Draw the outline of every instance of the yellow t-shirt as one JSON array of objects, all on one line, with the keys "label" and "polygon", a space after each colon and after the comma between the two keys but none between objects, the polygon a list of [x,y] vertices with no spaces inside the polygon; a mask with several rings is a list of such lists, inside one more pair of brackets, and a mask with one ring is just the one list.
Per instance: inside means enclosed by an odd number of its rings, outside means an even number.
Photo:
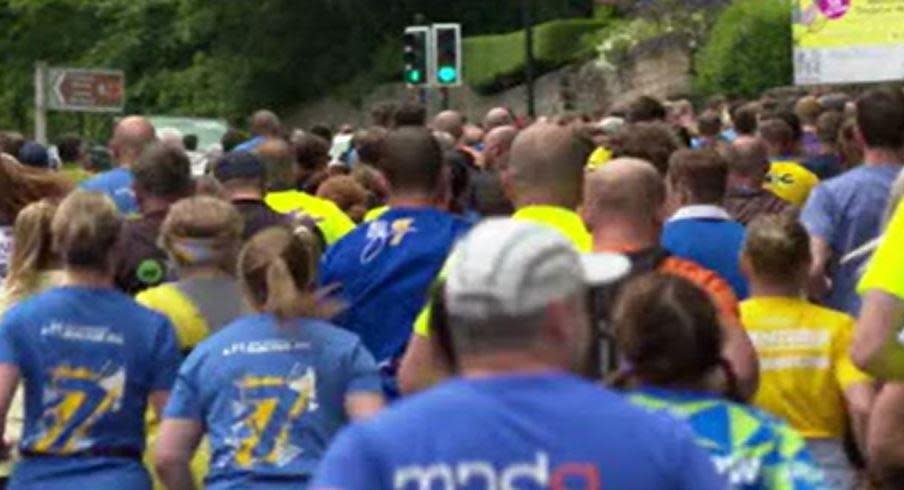
[{"label": "yellow t-shirt", "polygon": [[895,296],[904,301],[904,205],[898,207],[887,229],[880,245],[874,254],[858,287],[858,293],[863,294],[871,290],[879,290]]},{"label": "yellow t-shirt", "polygon": [[280,214],[303,213],[314,219],[323,235],[327,245],[331,245],[338,241],[357,226],[354,221],[345,214],[336,204],[331,201],[295,190],[268,193],[265,198],[265,203],[272,209]]},{"label": "yellow t-shirt", "polygon": [[755,405],[785,419],[806,438],[840,438],[844,434],[846,422],[844,391],[854,384],[871,381],[869,377],[855,367],[849,355],[855,321],[851,316],[794,298],[755,298],[741,303],[742,322],[756,348],[760,361],[760,385],[754,399]]},{"label": "yellow t-shirt", "polygon": [[368,211],[365,215],[363,221],[368,222],[374,221],[378,219],[390,209],[388,206],[379,206]]},{"label": "yellow t-shirt", "polygon": [[[164,284],[138,294],[135,298],[136,302],[167,317],[174,326],[180,349],[184,351],[193,348],[210,334],[210,330],[205,319],[191,301],[174,284]],[[160,422],[152,408],[148,407],[146,414],[146,448],[144,461],[154,479],[154,489],[160,490],[164,488],[157,478],[153,468],[153,460]],[[208,472],[209,446],[206,437],[192,459],[191,468],[196,485],[201,488],[204,477]]]},{"label": "yellow t-shirt", "polygon": [[607,163],[612,159],[612,152],[608,149],[604,147],[599,147],[590,155],[586,166],[588,170],[594,170],[601,167]]},{"label": "yellow t-shirt", "polygon": [[[558,231],[573,244],[580,253],[589,253],[592,249],[592,238],[580,216],[573,211],[563,208],[552,206],[529,206],[516,211],[512,217],[514,219],[532,222],[548,226]],[[430,326],[431,304],[428,304],[420,313],[415,321],[414,332],[418,335],[424,337],[430,337]],[[440,278],[444,277],[449,266],[454,257],[450,257],[440,274]]]},{"label": "yellow t-shirt", "polygon": [[772,163],[767,178],[766,188],[784,200],[796,206],[801,207],[805,204],[811,192],[820,182],[818,176],[798,163],[791,161],[777,161]]}]

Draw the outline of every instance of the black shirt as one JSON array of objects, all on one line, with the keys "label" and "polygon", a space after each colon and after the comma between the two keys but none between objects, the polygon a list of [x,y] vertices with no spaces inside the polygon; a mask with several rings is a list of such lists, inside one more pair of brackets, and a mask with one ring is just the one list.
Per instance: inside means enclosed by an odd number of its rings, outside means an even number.
[{"label": "black shirt", "polygon": [[262,200],[245,199],[233,200],[233,204],[244,218],[244,223],[243,240],[247,241],[259,232],[271,227],[289,226],[289,219],[284,215],[277,213],[267,206]]},{"label": "black shirt", "polygon": [[142,291],[159,285],[171,279],[168,264],[168,255],[157,246],[160,229],[168,210],[162,210],[126,221],[121,231],[120,238],[114,253],[115,261],[115,281],[117,288],[132,296]]}]

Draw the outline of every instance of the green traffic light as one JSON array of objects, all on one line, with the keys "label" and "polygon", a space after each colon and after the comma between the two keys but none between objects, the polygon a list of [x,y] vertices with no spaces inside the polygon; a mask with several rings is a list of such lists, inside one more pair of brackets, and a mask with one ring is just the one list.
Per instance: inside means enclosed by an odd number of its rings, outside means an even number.
[{"label": "green traffic light", "polygon": [[447,84],[457,82],[458,76],[458,72],[456,68],[452,66],[444,66],[439,69],[437,74],[439,82]]},{"label": "green traffic light", "polygon": [[412,70],[408,72],[408,82],[412,84],[415,84],[421,82],[422,78],[422,74],[421,74],[420,70]]}]

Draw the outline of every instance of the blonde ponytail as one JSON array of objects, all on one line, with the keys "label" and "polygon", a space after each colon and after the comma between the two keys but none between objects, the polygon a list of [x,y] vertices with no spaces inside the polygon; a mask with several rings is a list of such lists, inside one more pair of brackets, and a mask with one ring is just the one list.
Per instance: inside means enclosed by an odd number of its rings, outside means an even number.
[{"label": "blonde ponytail", "polygon": [[51,223],[56,207],[50,200],[43,200],[26,206],[17,216],[13,229],[13,251],[10,261],[9,273],[4,284],[4,288],[7,301],[15,302],[34,292],[38,286],[39,276],[41,272],[50,268],[55,260],[51,245]]},{"label": "blonde ponytail", "polygon": [[238,266],[240,278],[250,303],[260,311],[272,314],[283,320],[302,317],[327,319],[337,312],[337,306],[314,290],[316,265],[315,248],[306,243],[304,239],[282,228],[272,228],[258,234],[249,241],[241,252]]}]

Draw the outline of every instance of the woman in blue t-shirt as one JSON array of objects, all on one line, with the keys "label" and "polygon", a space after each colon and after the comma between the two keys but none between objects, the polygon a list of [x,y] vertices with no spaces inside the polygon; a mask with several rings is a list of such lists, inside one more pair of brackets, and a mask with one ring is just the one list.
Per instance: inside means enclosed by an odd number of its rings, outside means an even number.
[{"label": "woman in blue t-shirt", "polygon": [[25,429],[18,445],[22,459],[10,477],[9,488],[73,489],[108,488],[144,490],[150,488],[150,477],[140,461],[144,447],[144,413],[148,404],[161,411],[177,372],[180,360],[173,328],[167,319],[142,307],[113,287],[110,251],[118,238],[123,221],[111,199],[100,194],[78,191],[62,201],[51,222],[52,244],[64,267],[63,285],[28,299],[9,310],[0,323],[0,423],[6,419],[16,387],[22,379],[25,390]]},{"label": "woman in blue t-shirt", "polygon": [[180,370],[172,396],[166,410],[156,451],[156,469],[161,480],[170,488],[193,488],[188,464],[205,431],[211,443],[210,471],[206,478],[206,489],[244,488],[303,489],[310,480],[331,438],[348,420],[369,416],[382,407],[381,383],[375,362],[358,337],[321,320],[330,310],[314,290],[316,265],[312,246],[285,229],[273,228],[257,234],[245,247],[239,257],[238,273],[249,304],[259,313],[239,319],[197,346]]}]

